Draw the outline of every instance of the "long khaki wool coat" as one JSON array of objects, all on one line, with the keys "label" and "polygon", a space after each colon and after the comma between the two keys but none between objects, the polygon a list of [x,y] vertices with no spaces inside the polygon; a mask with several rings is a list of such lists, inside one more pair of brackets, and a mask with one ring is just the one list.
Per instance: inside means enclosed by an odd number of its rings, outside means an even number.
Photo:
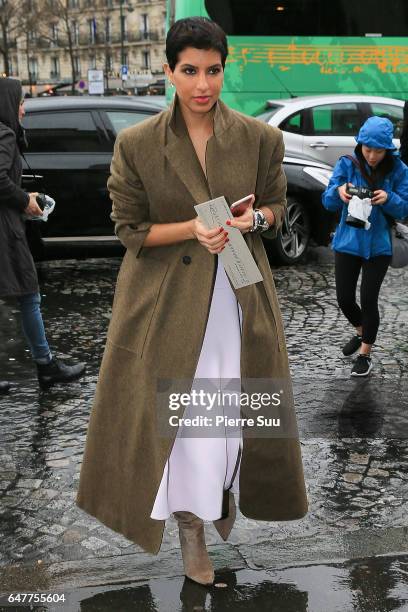
[{"label": "long khaki wool coat", "polygon": [[[156,414],[157,379],[193,379],[205,332],[215,276],[217,258],[193,239],[168,246],[142,247],[151,224],[181,222],[195,218],[194,205],[222,195],[232,202],[250,193],[259,194],[259,205],[268,205],[276,217],[274,232],[281,226],[285,209],[286,180],[281,165],[284,152],[282,136],[279,130],[232,110],[218,100],[214,116],[214,135],[208,140],[206,159],[207,179],[204,174],[187,131],[176,97],[170,109],[121,132],[116,142],[108,186],[113,203],[112,217],[117,235],[127,249],[118,276],[110,325],[89,425],[77,499],[77,506],[153,554],[159,552],[165,522],[149,518],[174,439],[158,436]],[[244,437],[240,474],[240,510],[248,518],[270,521],[298,519],[308,512],[299,441],[295,438],[277,439]],[[243,311],[241,351],[241,377],[290,379],[283,327],[272,275],[260,236],[246,233],[245,240],[263,276],[264,281],[234,291]],[[296,422],[290,383],[289,411]]]}]

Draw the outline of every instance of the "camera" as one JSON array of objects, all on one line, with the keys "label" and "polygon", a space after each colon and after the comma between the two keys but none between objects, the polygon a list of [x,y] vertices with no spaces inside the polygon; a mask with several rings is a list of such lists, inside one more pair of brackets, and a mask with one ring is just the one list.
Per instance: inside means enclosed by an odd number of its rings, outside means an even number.
[{"label": "camera", "polygon": [[[366,198],[371,200],[374,196],[374,192],[367,188],[359,186],[360,187],[354,187],[348,184],[346,188],[346,193],[352,196],[356,196],[362,200]],[[349,214],[346,219],[346,224],[359,229],[365,228],[365,221],[362,220]]]},{"label": "camera", "polygon": [[347,184],[346,192],[347,194],[352,196],[356,196],[361,199],[367,198],[372,199],[374,196],[374,192],[364,187],[355,187],[348,185]]},{"label": "camera", "polygon": [[53,205],[55,205],[55,201],[49,196],[43,193],[39,193],[36,197],[36,200],[38,205],[41,209],[43,211],[47,208],[53,208]]}]

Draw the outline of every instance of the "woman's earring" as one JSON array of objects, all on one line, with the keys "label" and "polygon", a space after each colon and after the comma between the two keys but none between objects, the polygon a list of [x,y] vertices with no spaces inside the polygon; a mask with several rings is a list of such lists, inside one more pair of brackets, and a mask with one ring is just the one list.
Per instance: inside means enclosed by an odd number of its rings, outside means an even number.
[{"label": "woman's earring", "polygon": [[171,81],[169,81],[170,87],[174,87],[174,83]]}]

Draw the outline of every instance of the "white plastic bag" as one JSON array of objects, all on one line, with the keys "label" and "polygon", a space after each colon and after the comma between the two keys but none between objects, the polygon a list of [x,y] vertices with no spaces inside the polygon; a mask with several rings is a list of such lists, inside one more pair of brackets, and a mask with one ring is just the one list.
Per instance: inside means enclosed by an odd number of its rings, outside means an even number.
[{"label": "white plastic bag", "polygon": [[50,215],[53,211],[56,203],[54,199],[47,195],[45,195],[45,204],[42,215],[40,216],[23,215],[24,220],[37,221],[41,221],[46,222],[48,219],[49,213]]},{"label": "white plastic bag", "polygon": [[371,199],[367,198],[361,199],[357,196],[353,196],[349,202],[348,207],[348,214],[364,222],[365,224],[365,229],[367,230],[371,227],[371,223],[368,220],[372,210]]}]

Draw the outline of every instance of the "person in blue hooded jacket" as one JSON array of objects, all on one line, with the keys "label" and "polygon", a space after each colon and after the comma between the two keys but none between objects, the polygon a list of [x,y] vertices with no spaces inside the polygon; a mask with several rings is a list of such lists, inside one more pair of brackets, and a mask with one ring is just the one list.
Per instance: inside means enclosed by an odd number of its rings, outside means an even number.
[{"label": "person in blue hooded jacket", "polygon": [[[351,376],[365,376],[372,370],[371,349],[376,340],[379,325],[378,296],[392,257],[392,245],[390,231],[390,219],[405,219],[408,215],[408,168],[400,159],[393,143],[393,126],[390,120],[373,116],[366,120],[356,137],[357,145],[352,159],[346,156],[340,158],[335,167],[329,183],[322,197],[323,204],[327,210],[341,212],[341,218],[333,239],[332,247],[335,252],[335,271],[337,300],[340,308],[347,319],[356,328],[356,334],[342,347],[343,354],[349,356],[359,351],[351,372]],[[346,223],[348,212],[348,204],[352,196],[347,193],[347,185],[368,188],[375,193],[371,203],[373,207],[369,219],[371,225],[369,229],[354,227]],[[356,301],[356,289],[360,272],[362,273],[360,297],[360,306]]]}]

